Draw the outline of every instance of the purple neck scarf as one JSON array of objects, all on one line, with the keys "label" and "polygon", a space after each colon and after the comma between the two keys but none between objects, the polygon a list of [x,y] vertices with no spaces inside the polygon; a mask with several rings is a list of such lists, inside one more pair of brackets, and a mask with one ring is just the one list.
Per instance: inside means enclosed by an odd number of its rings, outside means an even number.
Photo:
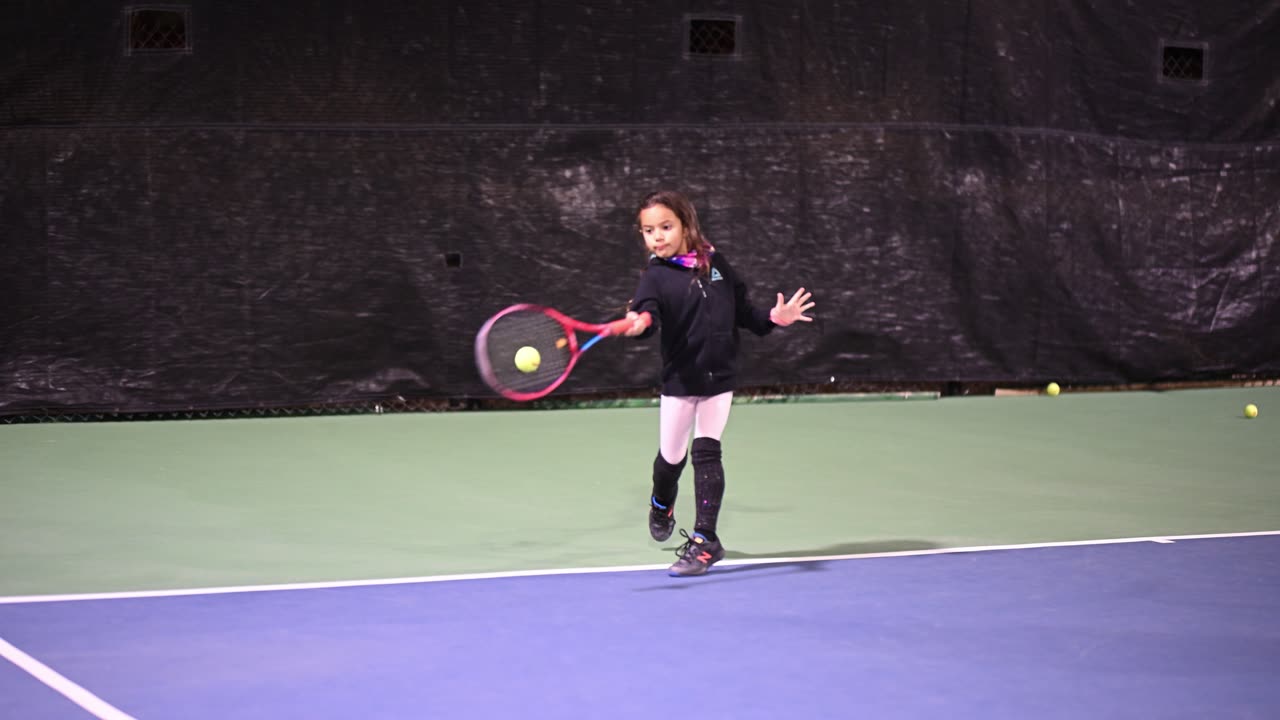
[{"label": "purple neck scarf", "polygon": [[[674,255],[666,260],[673,263],[688,268],[695,268],[697,265],[697,256],[696,252],[691,252],[679,255]],[[707,243],[707,254],[709,256],[715,252],[714,247]]]}]

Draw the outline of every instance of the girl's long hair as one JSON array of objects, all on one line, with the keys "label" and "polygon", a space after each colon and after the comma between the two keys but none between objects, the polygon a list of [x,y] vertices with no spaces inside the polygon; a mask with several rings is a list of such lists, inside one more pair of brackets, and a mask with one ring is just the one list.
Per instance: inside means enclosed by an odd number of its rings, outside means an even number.
[{"label": "girl's long hair", "polygon": [[646,209],[660,205],[669,209],[680,221],[684,229],[689,245],[689,250],[695,253],[698,274],[706,275],[710,273],[710,244],[703,234],[699,224],[696,210],[691,202],[681,193],[671,190],[658,190],[647,195],[642,201],[636,211],[637,229],[639,228],[639,214]]}]

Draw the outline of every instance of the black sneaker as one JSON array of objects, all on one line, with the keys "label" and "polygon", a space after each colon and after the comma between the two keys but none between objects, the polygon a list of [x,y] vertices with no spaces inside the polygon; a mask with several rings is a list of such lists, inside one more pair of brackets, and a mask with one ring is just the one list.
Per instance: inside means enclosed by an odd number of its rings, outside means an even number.
[{"label": "black sneaker", "polygon": [[685,543],[676,553],[681,558],[668,569],[668,574],[672,576],[693,576],[707,573],[711,565],[725,558],[725,550],[720,542],[708,540],[702,535],[696,532],[690,535],[682,529],[679,533],[687,539]]},{"label": "black sneaker", "polygon": [[651,536],[655,541],[664,541],[670,538],[675,524],[673,507],[664,507],[658,504],[655,498],[651,498],[649,517],[649,528]]}]

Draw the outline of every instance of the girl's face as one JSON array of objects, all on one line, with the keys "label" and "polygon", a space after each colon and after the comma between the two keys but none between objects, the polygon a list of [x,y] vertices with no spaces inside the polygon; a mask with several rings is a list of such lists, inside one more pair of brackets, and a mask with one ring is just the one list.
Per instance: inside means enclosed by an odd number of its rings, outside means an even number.
[{"label": "girl's face", "polygon": [[665,259],[689,252],[685,229],[679,219],[671,209],[663,205],[654,205],[641,211],[639,215],[639,226],[647,248],[654,254]]}]

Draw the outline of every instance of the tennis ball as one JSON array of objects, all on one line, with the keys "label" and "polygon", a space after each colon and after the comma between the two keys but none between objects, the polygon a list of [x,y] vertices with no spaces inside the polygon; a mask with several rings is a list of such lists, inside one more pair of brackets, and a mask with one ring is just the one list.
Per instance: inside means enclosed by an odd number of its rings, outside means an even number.
[{"label": "tennis ball", "polygon": [[1253,418],[1257,417],[1259,411],[1257,406],[1253,404],[1247,404],[1244,409],[1244,414],[1246,418]]},{"label": "tennis ball", "polygon": [[1058,396],[1061,390],[1059,384],[1055,382],[1050,382],[1046,387],[1045,392],[1050,396]]},{"label": "tennis ball", "polygon": [[523,346],[515,353],[515,365],[521,372],[530,373],[538,369],[541,360],[539,351],[531,346]]}]

